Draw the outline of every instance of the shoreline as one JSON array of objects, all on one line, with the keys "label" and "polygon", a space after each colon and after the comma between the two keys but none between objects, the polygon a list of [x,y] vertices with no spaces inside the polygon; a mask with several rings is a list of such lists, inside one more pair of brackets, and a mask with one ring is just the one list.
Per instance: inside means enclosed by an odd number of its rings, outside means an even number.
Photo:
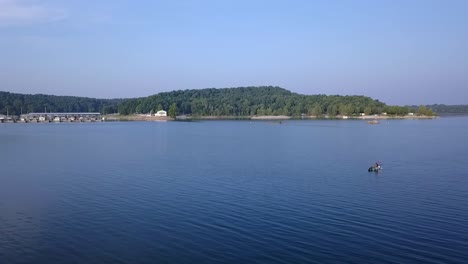
[{"label": "shoreline", "polygon": [[182,115],[175,118],[169,117],[168,116],[164,117],[144,115],[118,115],[114,114],[112,115],[103,115],[101,119],[81,121],[80,120],[70,121],[50,121],[52,120],[31,122],[22,120],[0,120],[0,123],[70,123],[93,122],[116,122],[123,121],[121,122],[132,121],[155,122],[178,121],[200,121],[231,120],[266,121],[304,120],[362,120],[370,122],[381,120],[412,120],[421,119],[425,120],[442,118],[439,116],[421,116],[415,115],[411,116],[375,115],[353,116],[346,116],[340,115],[331,117],[326,115],[322,116],[285,116],[287,115],[269,116],[264,115],[262,116],[188,116]]},{"label": "shoreline", "polygon": [[116,119],[113,121],[180,121],[203,120],[237,120],[266,121],[296,120],[364,120],[368,121],[373,120],[386,120],[390,119],[397,120],[426,119],[436,119],[441,117],[439,116],[416,116],[418,115],[410,116],[376,115],[352,116],[342,116],[340,115],[332,117],[328,116],[285,116],[287,115],[269,116],[264,115],[262,116],[188,116],[182,115],[175,118],[167,117],[144,116],[136,115],[130,115],[126,116],[120,115],[115,115],[111,116],[104,116],[108,122],[112,119]]}]

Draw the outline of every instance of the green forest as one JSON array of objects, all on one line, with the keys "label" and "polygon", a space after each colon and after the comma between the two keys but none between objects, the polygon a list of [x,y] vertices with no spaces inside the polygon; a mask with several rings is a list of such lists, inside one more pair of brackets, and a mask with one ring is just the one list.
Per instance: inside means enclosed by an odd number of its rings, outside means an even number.
[{"label": "green forest", "polygon": [[161,110],[170,110],[170,115],[219,116],[285,115],[292,116],[301,116],[302,114],[319,116],[324,115],[334,116],[338,115],[379,114],[384,112],[390,115],[402,115],[412,112],[428,115],[434,114],[430,108],[420,107],[416,110],[409,106],[390,106],[366,96],[312,95],[301,95],[279,87],[265,86],[261,87],[246,87],[217,89],[213,88],[205,89],[181,90],[161,93],[146,97],[125,99],[98,99],[81,97],[42,95],[31,95],[0,92],[0,114],[20,115],[21,113],[40,112],[99,112],[103,114],[118,113],[124,115],[140,113],[149,113]]},{"label": "green forest", "polygon": [[[350,115],[365,112],[369,114],[373,114],[380,113],[388,107],[383,103],[365,96],[311,95],[302,95],[294,93],[279,87],[266,86],[264,87],[242,87],[236,88],[189,90],[166,92],[143,98],[130,99],[119,104],[118,110],[121,114],[144,113],[158,110],[159,108],[168,109],[170,105],[175,103],[178,115],[211,116],[242,116],[265,115],[279,115],[300,116],[301,114],[314,115],[320,115],[325,114],[333,116],[340,114]],[[400,107],[395,107],[395,111],[403,111],[407,110]]]},{"label": "green forest", "polygon": [[117,106],[125,100],[122,99],[98,99],[82,97],[62,96],[45,95],[41,94],[33,95],[9,93],[10,92],[0,92],[0,114],[18,115],[27,113],[38,112],[100,112],[104,114],[113,113],[117,112]]}]

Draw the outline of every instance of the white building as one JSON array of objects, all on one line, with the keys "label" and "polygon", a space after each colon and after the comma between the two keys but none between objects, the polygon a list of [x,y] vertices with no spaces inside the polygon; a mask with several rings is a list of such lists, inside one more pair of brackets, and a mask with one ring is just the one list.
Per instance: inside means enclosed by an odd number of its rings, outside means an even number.
[{"label": "white building", "polygon": [[158,111],[156,114],[155,112],[155,116],[164,117],[168,116],[167,115],[167,112],[163,110]]}]

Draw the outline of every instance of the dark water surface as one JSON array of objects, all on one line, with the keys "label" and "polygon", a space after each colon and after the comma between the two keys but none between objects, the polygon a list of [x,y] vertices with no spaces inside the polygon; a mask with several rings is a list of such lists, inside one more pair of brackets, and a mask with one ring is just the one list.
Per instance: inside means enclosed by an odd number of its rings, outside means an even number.
[{"label": "dark water surface", "polygon": [[[0,263],[468,263],[468,117],[458,117],[433,120],[412,120],[384,121],[379,125],[369,125],[362,121],[287,121],[282,123],[237,121],[177,122],[140,122],[61,124],[0,124]],[[382,160],[384,170],[378,174],[366,172],[375,160]]]}]

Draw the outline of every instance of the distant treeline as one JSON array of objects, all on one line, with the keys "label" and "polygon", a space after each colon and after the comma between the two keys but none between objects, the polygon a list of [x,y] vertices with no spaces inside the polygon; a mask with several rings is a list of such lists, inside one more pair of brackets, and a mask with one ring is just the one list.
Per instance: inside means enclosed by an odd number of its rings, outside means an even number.
[{"label": "distant treeline", "polygon": [[[303,95],[291,92],[280,87],[265,86],[261,87],[247,87],[216,89],[183,90],[161,93],[147,97],[126,99],[98,99],[66,96],[36,95],[17,94],[6,92],[0,92],[0,114],[4,114],[17,115],[21,113],[40,112],[99,112],[103,114],[118,113],[125,115],[137,113],[149,113],[164,109],[180,115],[211,116],[242,116],[265,115],[278,115],[299,116],[303,114],[310,115],[356,115],[361,113],[370,114],[379,114],[385,112],[390,115],[404,115],[411,112],[427,115],[433,115],[432,109],[423,106],[414,108],[410,106],[389,106],[384,103],[365,96],[315,95]],[[442,105],[431,106],[437,113]],[[459,106],[466,111],[468,106]]]},{"label": "distant treeline", "polygon": [[[439,114],[468,114],[468,105],[450,105],[438,104],[435,104],[431,105],[426,105],[427,108],[430,108],[435,112]],[[412,106],[412,108],[416,109],[418,107],[416,106]]]},{"label": "distant treeline", "polygon": [[35,95],[19,94],[4,92],[0,92],[0,114],[7,114],[14,115],[20,115],[21,113],[42,112],[99,112],[107,114],[108,113],[117,113],[118,109],[118,104],[124,101],[124,99],[98,99],[81,97],[63,96],[44,95],[40,94]]}]

